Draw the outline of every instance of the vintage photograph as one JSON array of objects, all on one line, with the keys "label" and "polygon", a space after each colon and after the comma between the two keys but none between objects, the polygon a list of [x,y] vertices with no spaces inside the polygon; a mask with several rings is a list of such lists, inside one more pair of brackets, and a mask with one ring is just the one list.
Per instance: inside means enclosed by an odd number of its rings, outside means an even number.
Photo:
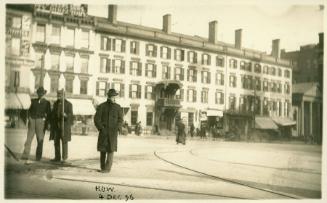
[{"label": "vintage photograph", "polygon": [[323,158],[323,109],[324,23],[325,1],[314,1],[304,4],[299,1],[273,3],[268,1],[248,3],[204,1],[200,2],[181,0],[163,2],[137,1],[77,1],[56,3],[52,1],[36,2],[4,2],[3,11],[4,24],[2,30],[3,42],[3,135],[4,144],[3,165],[3,200],[55,200],[119,200],[123,201],[148,200],[202,201],[207,200],[326,200],[326,187],[323,180],[326,175],[326,157]]}]

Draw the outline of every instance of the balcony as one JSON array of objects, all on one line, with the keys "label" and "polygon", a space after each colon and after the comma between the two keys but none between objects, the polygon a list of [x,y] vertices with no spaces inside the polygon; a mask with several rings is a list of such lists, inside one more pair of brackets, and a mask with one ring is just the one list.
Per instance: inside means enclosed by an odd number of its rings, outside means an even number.
[{"label": "balcony", "polygon": [[162,98],[157,100],[157,104],[158,106],[167,107],[172,107],[176,108],[181,107],[181,103],[179,99],[174,99]]}]

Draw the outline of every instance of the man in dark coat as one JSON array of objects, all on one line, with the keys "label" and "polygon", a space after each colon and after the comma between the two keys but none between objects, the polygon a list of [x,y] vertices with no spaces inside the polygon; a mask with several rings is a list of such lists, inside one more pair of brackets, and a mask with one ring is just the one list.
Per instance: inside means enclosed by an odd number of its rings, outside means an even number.
[{"label": "man in dark coat", "polygon": [[107,94],[108,97],[107,101],[99,105],[97,109],[96,113],[94,117],[94,121],[95,125],[99,132],[98,142],[97,145],[97,149],[100,153],[100,162],[101,172],[108,173],[110,172],[112,165],[114,152],[117,151],[117,142],[118,130],[122,127],[123,118],[122,111],[120,105],[115,103],[115,98],[118,94],[114,89],[110,89]]},{"label": "man in dark coat", "polygon": [[28,160],[30,152],[32,142],[35,134],[36,134],[37,141],[36,156],[36,161],[40,161],[42,157],[43,147],[43,141],[45,133],[45,131],[48,127],[49,118],[50,118],[51,107],[50,102],[42,97],[46,94],[46,90],[42,87],[38,87],[37,92],[38,98],[33,99],[32,98],[30,107],[28,111],[28,117],[29,115],[27,138],[25,144],[24,150],[23,154],[21,158],[23,160]]},{"label": "man in dark coat", "polygon": [[185,145],[186,143],[186,137],[185,128],[185,124],[184,124],[182,119],[177,119],[177,124],[176,122],[177,128],[177,133],[176,142],[177,144],[181,143]]},{"label": "man in dark coat", "polygon": [[[64,162],[67,160],[68,156],[68,142],[71,141],[71,127],[73,123],[73,109],[72,105],[69,101],[64,98],[64,91],[60,89],[57,93],[57,99],[54,104],[53,109],[51,113],[51,125],[50,140],[54,140],[55,154],[55,158],[50,161],[60,162],[61,160],[60,143],[60,139],[62,143],[62,161]],[[64,121],[62,124],[62,119],[64,119]],[[63,109],[64,107],[64,113],[63,111],[62,107]]]}]

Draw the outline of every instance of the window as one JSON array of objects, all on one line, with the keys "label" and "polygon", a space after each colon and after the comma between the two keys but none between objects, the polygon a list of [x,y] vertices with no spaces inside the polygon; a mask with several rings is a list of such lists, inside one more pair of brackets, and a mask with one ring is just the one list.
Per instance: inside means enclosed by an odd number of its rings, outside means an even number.
[{"label": "window", "polygon": [[268,74],[268,66],[263,66],[263,72],[264,74]]},{"label": "window", "polygon": [[149,85],[148,85],[146,86],[145,87],[145,98],[150,100],[153,99],[154,99],[154,97],[153,86]]},{"label": "window", "polygon": [[119,97],[123,98],[124,96],[124,87],[125,87],[123,83],[119,83],[116,82],[112,83],[112,88],[115,89],[118,94]]},{"label": "window", "polygon": [[66,41],[66,45],[69,46],[74,46],[74,42],[75,36],[74,37],[75,33],[75,30],[73,29],[68,28],[66,31],[66,36],[65,34]]},{"label": "window", "polygon": [[278,76],[282,76],[282,71],[279,67],[278,70]]},{"label": "window", "polygon": [[245,70],[245,61],[241,61],[240,64],[240,68],[241,70]]},{"label": "window", "polygon": [[152,126],[153,122],[153,112],[147,112],[146,117],[146,125],[148,126]]},{"label": "window", "polygon": [[99,96],[106,96],[107,90],[107,82],[105,81],[97,81],[96,84],[96,95]]},{"label": "window", "polygon": [[175,98],[180,100],[183,101],[184,97],[184,90],[183,89],[179,89],[176,91]]},{"label": "window", "polygon": [[129,89],[129,97],[133,99],[140,98],[141,98],[141,86],[137,84],[130,84]]},{"label": "window", "polygon": [[51,76],[50,79],[50,93],[56,93],[59,88],[59,76]]},{"label": "window", "polygon": [[81,73],[88,73],[88,67],[89,59],[86,57],[82,57],[80,58],[81,60]]},{"label": "window", "polygon": [[51,69],[54,70],[59,71],[60,61],[60,55],[58,54],[52,54],[51,57]]},{"label": "window", "polygon": [[66,62],[66,71],[70,72],[74,72],[74,57],[72,56],[66,56],[66,60],[65,58]]},{"label": "window", "polygon": [[204,103],[208,103],[208,90],[202,90],[201,93],[201,102]]},{"label": "window", "polygon": [[103,36],[101,36],[100,49],[106,51],[111,50],[111,39],[107,37]]},{"label": "window", "polygon": [[184,50],[179,49],[175,49],[175,60],[180,61],[184,61]]},{"label": "window", "polygon": [[126,46],[126,41],[121,39],[113,39],[113,50],[117,52],[125,52]]},{"label": "window", "polygon": [[246,62],[245,65],[245,69],[246,71],[250,71],[251,73],[252,69],[252,63],[250,62]]},{"label": "window", "polygon": [[103,57],[101,57],[100,60],[100,73],[109,73],[110,71],[110,59]]},{"label": "window", "polygon": [[22,25],[22,18],[20,17],[13,17],[11,18],[12,22],[11,26],[12,28],[21,29]]},{"label": "window", "polygon": [[112,71],[113,73],[124,74],[125,72],[125,61],[124,61],[120,59],[115,59],[111,60],[113,61],[113,67]]},{"label": "window", "polygon": [[175,80],[184,80],[184,69],[180,67],[176,67],[175,70],[175,78],[174,76]]},{"label": "window", "polygon": [[137,76],[141,76],[142,74],[142,70],[141,63],[136,61],[131,61],[130,64],[130,75]]},{"label": "window", "polygon": [[290,112],[290,102],[287,100],[285,100],[284,107],[284,116],[289,117],[289,112],[290,114],[289,110]]},{"label": "window", "polygon": [[282,86],[281,82],[278,82],[277,88],[277,92],[280,93],[282,93]]},{"label": "window", "polygon": [[202,65],[210,65],[211,64],[210,61],[210,55],[208,54],[202,54]]},{"label": "window", "polygon": [[289,78],[290,78],[290,71],[289,70],[285,70],[284,73],[284,77]]},{"label": "window", "polygon": [[234,96],[229,96],[229,109],[231,110],[235,110],[236,108],[236,97]]},{"label": "window", "polygon": [[36,41],[39,42],[45,42],[45,25],[38,24],[37,26],[36,37]]},{"label": "window", "polygon": [[206,71],[202,71],[201,74],[201,82],[206,84],[210,84],[211,80],[210,79],[210,72]]},{"label": "window", "polygon": [[86,95],[87,93],[87,87],[88,81],[86,80],[81,80],[80,83],[80,94]]},{"label": "window", "polygon": [[257,73],[261,73],[261,65],[259,64],[255,64],[254,68],[254,72]]},{"label": "window", "polygon": [[171,58],[170,54],[171,56],[171,49],[167,47],[161,47],[161,58],[166,59],[170,59]]},{"label": "window", "polygon": [[221,72],[216,72],[216,85],[224,85],[224,74]]},{"label": "window", "polygon": [[146,64],[145,76],[150,77],[151,77],[155,78],[156,76],[156,66],[157,65],[153,64],[147,63],[149,64]]},{"label": "window", "polygon": [[269,74],[273,75],[274,77],[276,74],[276,68],[275,67],[271,67],[269,68],[270,72]]},{"label": "window", "polygon": [[[43,83],[44,73],[42,78],[41,80],[41,75],[42,74],[38,73],[34,75],[35,79],[34,89],[35,88],[36,89],[41,86],[43,85]],[[11,81],[13,81],[12,78]]]},{"label": "window", "polygon": [[263,101],[263,115],[267,116],[268,114],[269,116],[269,108],[268,99],[265,97]]},{"label": "window", "polygon": [[18,71],[11,71],[10,87],[14,87],[15,88],[20,86],[20,72]]},{"label": "window", "polygon": [[267,93],[268,89],[268,81],[265,79],[263,82],[263,91],[266,91]]},{"label": "window", "polygon": [[13,37],[11,40],[11,54],[14,55],[19,56],[21,51],[21,40],[22,39],[18,38]]},{"label": "window", "polygon": [[136,125],[138,118],[138,111],[131,111],[131,125]]},{"label": "window", "polygon": [[163,65],[162,70],[163,70],[162,75],[162,79],[170,79],[170,67],[166,65]]},{"label": "window", "polygon": [[130,53],[133,54],[139,54],[139,42],[135,41],[131,41],[130,44]]},{"label": "window", "polygon": [[188,89],[187,92],[187,101],[190,102],[196,102],[196,90],[192,89]]},{"label": "window", "polygon": [[58,26],[52,25],[51,39],[51,43],[56,44],[60,44],[60,34],[61,30],[60,26]]},{"label": "window", "polygon": [[247,98],[245,96],[241,96],[240,98],[239,105],[239,110],[242,112],[246,111],[247,109],[246,110],[247,102]]},{"label": "window", "polygon": [[193,68],[189,68],[188,71],[188,81],[191,82],[196,82],[197,80],[197,71]]},{"label": "window", "polygon": [[82,31],[81,34],[81,39],[80,43],[82,48],[89,48],[89,32],[87,31]]},{"label": "window", "polygon": [[218,56],[216,58],[216,66],[223,67],[224,67],[224,57]]},{"label": "window", "polygon": [[229,67],[232,68],[237,69],[237,60],[235,59],[230,59],[229,62]]},{"label": "window", "polygon": [[215,96],[215,104],[224,104],[224,93],[222,92],[216,91]]},{"label": "window", "polygon": [[261,111],[260,113],[261,109],[261,101],[259,96],[256,96],[255,99],[254,110],[256,115],[260,115]]},{"label": "window", "polygon": [[36,55],[35,62],[35,68],[42,68],[43,66],[43,60],[44,54],[40,52],[36,52],[35,57]]},{"label": "window", "polygon": [[188,54],[188,62],[193,63],[197,63],[197,53],[193,51],[189,51]]},{"label": "window", "polygon": [[229,86],[232,87],[236,87],[237,85],[237,79],[235,75],[230,75],[229,78]]},{"label": "window", "polygon": [[156,46],[152,44],[147,44],[146,47],[146,56],[155,57],[157,56],[157,46]]},{"label": "window", "polygon": [[289,83],[285,83],[284,89],[285,88],[284,92],[287,94],[291,93],[290,92],[290,87]]},{"label": "window", "polygon": [[257,91],[261,91],[261,79],[258,77],[255,78],[255,83],[256,89]]},{"label": "window", "polygon": [[67,93],[72,93],[73,91],[73,78],[66,78],[65,87]]}]

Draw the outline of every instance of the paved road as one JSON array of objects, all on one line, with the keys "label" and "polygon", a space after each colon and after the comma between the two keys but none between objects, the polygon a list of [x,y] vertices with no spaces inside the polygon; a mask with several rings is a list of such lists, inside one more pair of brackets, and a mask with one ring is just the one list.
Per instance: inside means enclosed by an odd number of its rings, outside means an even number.
[{"label": "paved road", "polygon": [[[188,140],[187,145],[176,145],[173,137],[137,137],[132,135],[119,137],[118,151],[115,155],[113,168],[111,174],[102,174],[97,171],[99,167],[98,154],[96,150],[96,136],[74,136],[69,146],[71,165],[52,165],[48,160],[53,158],[53,142],[44,142],[44,161],[26,164],[16,161],[6,152],[6,182],[5,193],[7,198],[48,199],[58,198],[71,199],[121,199],[125,200],[138,199],[223,199],[227,198],[246,199],[317,198],[321,197],[321,147],[313,145],[227,142],[202,140]],[[25,131],[6,131],[6,145],[19,156],[23,147],[25,136]],[[34,145],[32,152],[36,149]]]}]

